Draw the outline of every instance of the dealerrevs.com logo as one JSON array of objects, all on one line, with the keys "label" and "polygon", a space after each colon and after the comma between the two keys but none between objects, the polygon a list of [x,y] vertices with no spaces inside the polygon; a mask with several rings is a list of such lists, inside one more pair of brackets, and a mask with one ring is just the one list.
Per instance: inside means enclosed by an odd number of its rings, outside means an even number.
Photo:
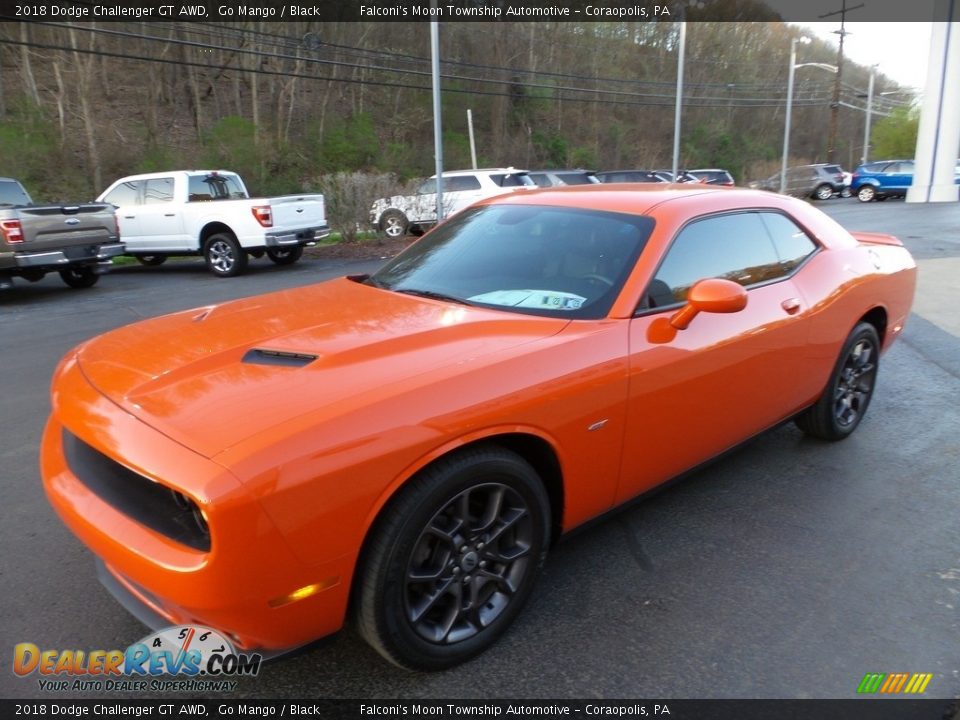
[{"label": "dealerrevs.com logo", "polygon": [[202,626],[186,625],[166,628],[150,635],[122,650],[41,650],[36,644],[25,642],[14,646],[13,670],[16,675],[26,677],[36,674],[40,691],[50,692],[105,691],[109,692],[172,691],[192,692],[203,691],[232,691],[238,682],[230,678],[257,676],[262,659],[261,655],[238,653],[229,640],[216,631]]}]

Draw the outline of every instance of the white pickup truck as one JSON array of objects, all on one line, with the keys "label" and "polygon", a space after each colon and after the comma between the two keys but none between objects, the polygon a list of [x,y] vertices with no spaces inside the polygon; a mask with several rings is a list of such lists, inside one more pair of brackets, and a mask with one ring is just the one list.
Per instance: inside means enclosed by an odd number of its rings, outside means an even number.
[{"label": "white pickup truck", "polygon": [[323,195],[315,194],[251,199],[240,176],[230,171],[191,170],[153,173],[130,176],[119,179],[100,195],[98,201],[116,205],[120,230],[127,253],[146,265],[159,265],[172,255],[203,255],[209,270],[217,276],[228,277],[240,274],[246,269],[249,256],[261,257],[265,254],[275,263],[282,265],[292,264],[301,257],[304,247],[329,234]]}]

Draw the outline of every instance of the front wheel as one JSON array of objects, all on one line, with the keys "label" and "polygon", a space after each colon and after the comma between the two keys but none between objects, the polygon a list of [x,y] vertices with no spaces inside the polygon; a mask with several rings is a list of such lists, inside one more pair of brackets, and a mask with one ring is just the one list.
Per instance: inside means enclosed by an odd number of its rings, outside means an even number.
[{"label": "front wheel", "polygon": [[867,410],[875,387],[879,360],[880,340],[874,325],[863,322],[856,326],[844,344],[837,362],[822,396],[816,403],[795,418],[796,425],[804,432],[812,436],[831,441],[844,439],[853,433]]},{"label": "front wheel", "polygon": [[869,202],[875,199],[876,195],[875,189],[869,185],[863,185],[857,192],[857,197],[860,202]]},{"label": "front wheel", "polygon": [[246,269],[248,258],[246,254],[232,235],[225,233],[217,233],[209,237],[204,244],[204,255],[208,269],[214,274],[220,277],[232,277],[240,274]]},{"label": "front wheel", "polygon": [[59,275],[65,284],[74,289],[83,289],[91,287],[98,282],[99,276],[92,267],[82,266],[83,267],[69,268],[59,271]]},{"label": "front wheel", "polygon": [[465,450],[430,466],[398,493],[380,516],[365,547],[358,577],[357,620],[360,633],[383,657],[400,667],[416,670],[440,670],[454,666],[484,651],[506,630],[529,597],[546,555],[550,524],[549,502],[540,477],[523,458],[505,449],[493,446]]},{"label": "front wheel", "polygon": [[284,248],[267,248],[266,253],[270,260],[279,265],[290,265],[296,262],[302,257],[303,251],[303,246],[298,245]]},{"label": "front wheel", "polygon": [[840,198],[848,198],[852,197],[852,191],[850,186],[844,186],[840,193]]},{"label": "front wheel", "polygon": [[831,199],[834,193],[833,187],[831,185],[824,183],[817,187],[814,192],[814,195],[816,199],[823,201]]}]

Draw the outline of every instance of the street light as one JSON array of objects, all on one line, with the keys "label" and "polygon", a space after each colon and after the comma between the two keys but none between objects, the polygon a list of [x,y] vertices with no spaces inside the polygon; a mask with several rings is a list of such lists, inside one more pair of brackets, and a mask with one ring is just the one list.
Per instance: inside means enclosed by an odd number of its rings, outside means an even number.
[{"label": "street light", "polygon": [[786,173],[788,160],[793,94],[794,76],[795,70],[804,67],[816,67],[836,73],[838,72],[838,67],[824,63],[806,63],[796,64],[796,43],[807,44],[812,41],[806,37],[791,39],[790,62],[789,67],[785,126],[779,191],[784,194],[786,187]]}]

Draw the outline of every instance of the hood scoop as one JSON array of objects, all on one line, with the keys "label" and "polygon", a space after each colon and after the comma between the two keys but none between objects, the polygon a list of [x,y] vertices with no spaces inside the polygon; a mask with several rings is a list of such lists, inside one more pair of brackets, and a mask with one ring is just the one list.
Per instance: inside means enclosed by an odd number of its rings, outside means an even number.
[{"label": "hood scoop", "polygon": [[255,348],[246,352],[242,358],[241,363],[272,366],[303,367],[316,360],[318,355],[260,348]]}]

